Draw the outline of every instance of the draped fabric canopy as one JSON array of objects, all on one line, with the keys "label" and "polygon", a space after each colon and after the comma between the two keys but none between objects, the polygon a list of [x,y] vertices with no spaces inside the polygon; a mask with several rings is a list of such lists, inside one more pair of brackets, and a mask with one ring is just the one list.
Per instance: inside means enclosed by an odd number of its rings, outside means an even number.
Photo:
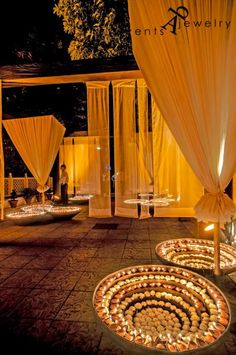
[{"label": "draped fabric canopy", "polygon": [[227,0],[129,0],[129,10],[133,48],[135,57],[151,92],[167,123],[184,155],[208,193],[203,196],[196,206],[196,215],[199,220],[222,222],[229,220],[235,210],[233,201],[223,192],[233,175],[236,163],[236,101],[234,97],[236,90],[236,68],[235,64],[236,50],[236,1]]},{"label": "draped fabric canopy", "polygon": [[8,120],[4,120],[3,124],[12,141],[26,165],[36,180],[39,185],[39,189],[41,192],[46,191],[47,187],[45,186],[47,181],[58,151],[65,132],[65,127],[56,120],[54,116],[41,116],[35,117]]}]

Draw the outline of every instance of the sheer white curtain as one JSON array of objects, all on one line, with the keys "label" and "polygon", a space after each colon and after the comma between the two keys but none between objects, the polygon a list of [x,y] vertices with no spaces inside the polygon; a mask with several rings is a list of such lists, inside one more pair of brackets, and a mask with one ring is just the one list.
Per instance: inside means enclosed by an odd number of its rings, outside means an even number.
[{"label": "sheer white curtain", "polygon": [[[151,141],[152,135],[148,128],[148,89],[146,83],[142,78],[137,81],[137,93],[138,115],[138,128],[139,128],[137,137],[138,137],[137,145],[138,149],[138,192],[143,194],[153,192],[153,163],[152,140]],[[151,217],[148,206],[141,206],[140,218],[147,218]]]},{"label": "sheer white curtain", "polygon": [[[190,165],[207,191],[195,207],[196,215],[199,220],[216,222],[215,245],[215,272],[219,274],[219,235],[217,231],[220,223],[228,221],[236,210],[233,201],[223,192],[235,172],[236,158],[236,101],[234,97],[236,90],[236,68],[235,64],[236,50],[236,2],[227,0],[184,0],[180,1],[170,0],[129,0],[129,12],[134,55],[150,90],[178,144]],[[150,34],[145,33],[145,29],[150,29]]]},{"label": "sheer white curtain", "polygon": [[[202,198],[196,206],[196,215],[198,219],[207,221],[222,222],[228,221],[235,210],[233,202],[224,194],[224,190],[234,173],[236,162],[236,101],[234,97],[236,90],[236,68],[235,64],[236,50],[236,2],[226,0],[184,0],[180,2],[172,0],[129,0],[129,12],[131,24],[133,48],[136,59],[149,88],[178,144],[195,173],[208,192]],[[162,36],[159,32],[163,26],[176,15],[168,9],[172,8],[180,13],[186,15],[183,9],[177,9],[179,5],[184,6],[188,9],[187,28],[177,15],[178,25],[182,26],[176,30],[176,35],[172,33],[173,27],[168,25]],[[202,21],[202,27],[195,27],[196,20]],[[144,29],[151,29],[150,35],[144,35]]]},{"label": "sheer white curtain", "polygon": [[177,200],[176,202],[172,202],[170,206],[160,208],[156,206],[154,217],[194,217],[194,208],[193,208],[204,192],[203,186],[202,186],[181,152],[179,147],[173,135],[170,131],[154,100],[152,98],[152,117],[153,139],[154,180],[154,189],[155,193],[160,194],[167,193],[173,195]]},{"label": "sheer white curtain", "polygon": [[135,80],[117,80],[112,82],[113,88],[114,123],[114,141],[115,163],[115,214],[118,216],[138,218],[138,210],[136,204],[128,204],[123,201],[137,198],[137,189],[138,185],[137,174],[137,146],[135,118]]},{"label": "sheer white curtain", "polygon": [[73,138],[71,137],[66,137],[63,139],[63,143],[64,144],[60,145],[59,154],[59,159],[60,165],[65,164],[69,179],[68,182],[68,193],[70,194],[74,194],[75,180],[75,172],[74,174],[75,166],[74,145]]},{"label": "sheer white curtain", "polygon": [[93,186],[99,183],[99,188],[89,202],[89,217],[111,217],[111,207],[110,184],[110,161],[109,138],[109,81],[99,81],[95,82],[86,82],[87,90],[88,125],[88,135],[95,138],[95,144],[89,144],[89,161],[90,165],[89,174],[89,178]]}]

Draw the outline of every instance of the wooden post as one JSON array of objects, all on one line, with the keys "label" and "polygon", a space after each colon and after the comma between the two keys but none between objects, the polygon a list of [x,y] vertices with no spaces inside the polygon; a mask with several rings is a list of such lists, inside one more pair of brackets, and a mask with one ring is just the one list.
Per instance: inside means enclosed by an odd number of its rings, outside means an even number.
[{"label": "wooden post", "polygon": [[28,188],[29,186],[27,173],[25,173],[24,176],[24,188]]},{"label": "wooden post", "polygon": [[45,192],[43,192],[42,195],[42,203],[44,209],[45,203]]},{"label": "wooden post", "polygon": [[4,205],[5,189],[5,185],[4,166],[4,156],[3,151],[2,132],[2,81],[0,78],[0,219],[3,220],[4,220]]},{"label": "wooden post", "polygon": [[11,173],[9,173],[8,180],[8,194],[10,194],[12,192],[13,188],[13,178]]},{"label": "wooden post", "polygon": [[214,270],[214,274],[217,276],[221,275],[220,262],[220,226],[219,222],[217,223],[215,223],[214,234]]}]

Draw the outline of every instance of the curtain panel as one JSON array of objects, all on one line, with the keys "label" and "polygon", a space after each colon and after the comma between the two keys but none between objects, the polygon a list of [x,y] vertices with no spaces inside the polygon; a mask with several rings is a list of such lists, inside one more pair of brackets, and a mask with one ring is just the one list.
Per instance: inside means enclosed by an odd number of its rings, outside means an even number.
[{"label": "curtain panel", "polygon": [[0,219],[3,220],[4,218],[4,176],[4,156],[3,151],[2,132],[2,90],[2,80],[0,79],[0,121]]},{"label": "curtain panel", "polygon": [[74,188],[76,194],[90,194],[89,189],[89,144],[88,137],[74,137],[74,143],[73,147],[74,153],[74,179],[75,183]]},{"label": "curtain panel", "polygon": [[63,139],[63,143],[64,144],[60,145],[59,155],[59,159],[60,165],[65,164],[68,175],[69,180],[68,181],[68,193],[70,194],[74,194],[75,184],[75,173],[74,175],[75,167],[75,163],[74,146],[74,142],[72,137],[66,137]]},{"label": "curtain panel", "polygon": [[56,120],[54,116],[40,116],[38,117],[34,117],[18,119],[4,120],[3,124],[8,134],[23,160],[26,165],[38,183],[38,189],[42,192],[47,190],[46,182],[47,181],[65,132],[65,127],[60,122]]},{"label": "curtain panel", "polygon": [[235,172],[236,156],[236,101],[234,97],[236,90],[236,68],[235,64],[236,50],[236,1],[220,0],[185,0],[181,1],[171,0],[129,0],[129,12],[134,55],[150,90],[163,116],[188,162],[207,192],[201,199],[195,207],[196,215],[199,220],[225,223],[235,211],[234,202],[223,192]]},{"label": "curtain panel", "polygon": [[194,216],[194,206],[205,191],[199,181],[184,157],[174,137],[170,131],[154,100],[152,98],[152,119],[153,141],[154,179],[154,192],[157,194],[169,194],[174,196],[178,201],[171,203],[171,206],[159,208],[155,206],[154,213],[154,217],[190,217]]},{"label": "curtain panel", "polygon": [[135,116],[135,80],[116,80],[112,82],[113,88],[113,99],[114,121],[114,143],[115,165],[115,172],[114,176],[115,186],[115,215],[120,216],[137,218],[138,216],[137,204],[128,204],[123,201],[137,198],[138,179],[137,166],[137,146]]},{"label": "curtain panel", "polygon": [[98,195],[101,193],[100,180],[100,155],[96,148],[99,146],[99,137],[93,137],[84,136],[80,137],[68,137],[64,138],[63,143],[60,147],[60,164],[64,163],[67,167],[68,177],[69,175],[68,189],[69,194],[91,194]]},{"label": "curtain panel", "polygon": [[[109,137],[109,86],[110,82],[97,81],[95,82],[86,82],[87,90],[88,125],[88,135],[91,136],[96,137],[95,145],[89,145],[89,160],[90,164],[89,173],[89,178],[92,186],[99,183],[99,189],[97,192],[89,202],[89,217],[111,217],[111,207],[110,184],[110,160]],[[99,171],[96,166],[96,162],[99,162]]]},{"label": "curtain panel", "polygon": [[[137,81],[137,87],[138,121],[138,140],[137,144],[138,148],[138,192],[143,194],[153,192],[153,177],[152,164],[153,156],[152,147],[152,143],[150,140],[150,135],[148,131],[148,89],[146,83],[142,78]],[[141,206],[141,210],[140,219],[151,217],[148,206]]]}]

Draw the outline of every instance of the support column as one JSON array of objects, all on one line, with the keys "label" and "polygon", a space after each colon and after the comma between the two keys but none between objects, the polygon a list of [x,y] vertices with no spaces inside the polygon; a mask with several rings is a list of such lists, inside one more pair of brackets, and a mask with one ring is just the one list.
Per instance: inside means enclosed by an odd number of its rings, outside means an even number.
[{"label": "support column", "polygon": [[0,219],[3,220],[4,218],[4,176],[4,157],[3,152],[2,133],[2,82],[0,79]]}]

